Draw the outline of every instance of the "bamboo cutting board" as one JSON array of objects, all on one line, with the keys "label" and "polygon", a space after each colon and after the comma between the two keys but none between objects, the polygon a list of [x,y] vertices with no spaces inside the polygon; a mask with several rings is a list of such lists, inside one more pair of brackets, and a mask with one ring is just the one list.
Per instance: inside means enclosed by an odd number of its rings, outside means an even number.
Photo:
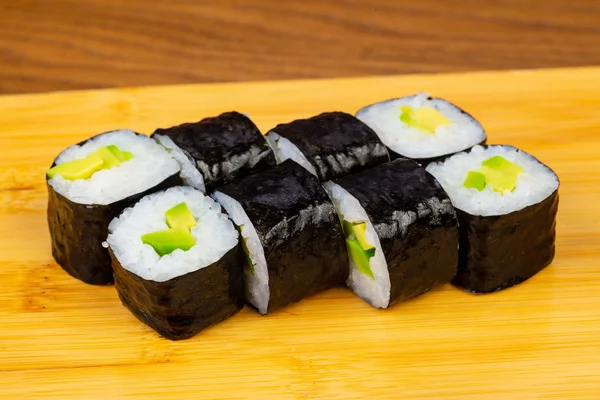
[{"label": "bamboo cutting board", "polygon": [[[154,87],[10,96],[0,97],[0,392],[6,398],[182,398],[327,399],[331,398],[452,399],[598,399],[600,394],[600,98],[600,68],[569,69],[305,81]],[[113,287],[91,287],[70,277],[52,260],[46,218],[45,171],[62,148],[100,132],[127,126],[142,133],[234,109],[249,113],[263,131],[281,122],[334,110],[353,112],[367,103],[423,90],[455,102],[479,118],[488,131],[490,143],[509,143],[530,152],[554,169],[561,179],[556,258],[552,265],[524,284],[495,294],[474,296],[449,285],[387,310],[375,310],[343,288],[333,289],[263,318],[247,307],[234,317],[186,341],[170,342],[137,321],[119,302]]]}]

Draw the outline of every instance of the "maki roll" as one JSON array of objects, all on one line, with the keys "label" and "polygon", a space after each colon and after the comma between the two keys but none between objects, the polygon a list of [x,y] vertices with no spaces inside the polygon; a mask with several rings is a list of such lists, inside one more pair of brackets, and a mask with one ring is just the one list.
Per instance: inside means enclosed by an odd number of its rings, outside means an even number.
[{"label": "maki roll", "polygon": [[246,300],[263,314],[298,301],[305,297],[344,282],[348,275],[348,261],[342,231],[333,206],[317,179],[293,161],[289,160],[270,170],[250,176],[240,181],[222,187],[212,195],[223,207],[241,232],[246,259],[244,270]]},{"label": "maki roll", "polygon": [[323,181],[337,178],[348,174],[357,172],[385,162],[389,161],[389,156],[385,147],[372,129],[351,115],[343,112],[328,112],[306,119],[302,119],[276,126],[267,135],[267,139],[275,152],[278,162],[282,162],[287,159],[292,159]]},{"label": "maki roll", "polygon": [[483,128],[477,120],[454,104],[440,98],[431,97],[423,93],[385,101],[364,107],[357,112],[356,117],[372,128],[389,150],[392,158],[402,157],[416,160],[423,164],[443,158],[451,154],[469,149],[475,145],[484,143],[487,137]]},{"label": "maki roll", "polygon": [[390,163],[383,164],[363,172],[325,183],[325,187],[336,208],[343,227],[350,261],[350,271],[347,284],[355,293],[375,308],[386,308],[393,304],[425,293],[437,285],[448,283],[453,279],[456,273],[458,257],[458,229],[456,215],[448,196],[436,180],[414,160],[398,159]]},{"label": "maki roll", "polygon": [[147,194],[179,184],[179,166],[162,147],[146,136],[137,134],[129,130],[118,130],[95,136],[81,143],[69,147],[59,154],[47,173],[48,203],[47,216],[51,239],[52,253],[57,263],[71,275],[89,284],[112,284],[113,278],[110,257],[107,250],[101,246],[108,233],[108,223],[123,210]]},{"label": "maki roll", "polygon": [[458,273],[454,281],[456,285],[474,293],[487,293],[504,289],[525,281],[551,263],[555,252],[555,224],[558,205],[559,179],[552,170],[527,153],[510,146],[495,145],[491,146],[476,146],[470,151],[455,155],[442,162],[428,165],[427,170],[436,177],[448,193],[456,209],[460,227],[460,244]]},{"label": "maki roll", "polygon": [[187,123],[165,129],[158,129],[150,136],[155,139],[168,150],[181,166],[181,176],[184,183],[205,192],[211,192],[217,187],[250,174],[270,168],[276,164],[275,157],[264,137],[254,123],[245,115],[235,112],[227,112],[218,116],[207,118],[195,123]]},{"label": "maki roll", "polygon": [[188,338],[205,328],[224,320],[238,312],[243,305],[242,255],[238,240],[238,233],[231,222],[214,201],[197,190],[190,187],[175,187],[144,197],[132,207],[127,209],[110,223],[107,241],[112,259],[115,278],[115,286],[122,303],[141,321],[168,339],[175,340]]}]

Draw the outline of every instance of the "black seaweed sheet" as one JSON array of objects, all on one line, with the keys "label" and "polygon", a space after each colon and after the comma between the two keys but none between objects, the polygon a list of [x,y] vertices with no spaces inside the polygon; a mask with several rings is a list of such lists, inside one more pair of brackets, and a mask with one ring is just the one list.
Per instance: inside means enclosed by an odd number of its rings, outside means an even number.
[{"label": "black seaweed sheet", "polygon": [[484,217],[472,215],[457,209],[457,213],[461,229],[460,236],[459,271],[453,283],[473,293],[488,293],[498,291],[518,284],[530,278],[552,262],[555,252],[555,219],[558,207],[558,191],[556,191],[542,202],[505,215]]},{"label": "black seaweed sheet", "polygon": [[[106,205],[76,203],[57,193],[47,181],[48,197],[47,217],[51,240],[52,254],[57,263],[67,272],[74,277],[86,283],[98,285],[112,284],[114,280],[110,257],[106,248],[101,246],[108,236],[108,226],[111,220],[117,216],[126,208],[132,205],[145,195],[180,184],[178,173],[169,177],[157,185],[145,191]],[[84,145],[87,140],[77,144]],[[54,161],[51,167],[56,165]]]},{"label": "black seaweed sheet", "polygon": [[333,206],[324,190],[316,178],[293,161],[288,160],[272,169],[220,188],[219,191],[235,199],[241,204],[256,230],[263,246],[268,268],[270,296],[268,310],[271,311],[302,299],[325,289],[344,283],[348,276],[348,258],[343,233]]},{"label": "black seaweed sheet", "polygon": [[119,261],[111,251],[116,287],[121,302],[142,322],[146,324],[167,339],[178,340],[189,338],[205,328],[220,322],[239,312],[243,306],[242,250],[238,244],[219,260],[211,265],[164,282],[157,282],[144,279],[122,267]]},{"label": "black seaweed sheet", "polygon": [[[508,214],[495,216],[476,216],[456,208],[460,226],[460,244],[458,273],[453,283],[473,293],[488,293],[498,291],[518,284],[528,279],[551,263],[555,254],[556,220],[559,199],[558,189],[541,202]],[[548,172],[554,173],[549,167]]]},{"label": "black seaweed sheet", "polygon": [[157,129],[152,135],[164,135],[170,137],[177,146],[186,154],[203,176],[207,193],[212,192],[215,188],[254,173],[273,167],[276,163],[274,154],[267,142],[253,122],[247,117],[237,112],[227,112],[215,117],[206,118],[196,123],[187,123],[165,129]]},{"label": "black seaweed sheet", "polygon": [[435,178],[413,160],[403,159],[396,160],[357,174],[345,177],[335,182],[345,189],[358,200],[365,210],[379,237],[382,249],[387,262],[391,285],[389,305],[423,294],[438,285],[450,282],[456,274],[458,257],[458,228],[456,215],[449,197]]},{"label": "black seaweed sheet", "polygon": [[289,140],[300,150],[315,169],[320,180],[325,181],[361,171],[390,160],[386,148],[372,129],[352,115],[341,112],[328,112],[306,119],[297,120],[289,123],[277,125],[272,131]]}]

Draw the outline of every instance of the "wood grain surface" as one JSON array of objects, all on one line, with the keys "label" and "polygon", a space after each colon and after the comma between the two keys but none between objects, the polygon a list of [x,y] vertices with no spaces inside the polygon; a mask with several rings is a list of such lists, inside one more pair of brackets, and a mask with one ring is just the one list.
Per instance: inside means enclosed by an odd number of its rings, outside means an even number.
[{"label": "wood grain surface", "polygon": [[600,65],[600,2],[592,0],[297,0],[155,0],[151,1],[137,0],[6,0],[0,2],[0,93],[14,93],[142,85],[376,75],[423,72],[444,72],[489,69],[518,69],[557,66]]},{"label": "wood grain surface", "polygon": [[[600,68],[550,70],[232,84],[190,85],[5,96],[0,97],[0,393],[6,398],[93,398],[328,399],[597,399],[600,388],[600,128]],[[387,310],[375,310],[343,288],[333,289],[264,317],[247,308],[236,316],[185,341],[170,342],[136,320],[119,302],[113,287],[91,287],[70,277],[52,260],[46,221],[46,194],[44,174],[56,154],[65,147],[100,132],[125,126],[144,132],[234,109],[249,113],[263,131],[279,123],[329,110],[355,111],[364,104],[421,90],[450,99],[479,118],[488,131],[490,143],[509,143],[530,152],[555,170],[561,180],[556,260],[530,281],[496,294],[475,296],[448,285]]]}]

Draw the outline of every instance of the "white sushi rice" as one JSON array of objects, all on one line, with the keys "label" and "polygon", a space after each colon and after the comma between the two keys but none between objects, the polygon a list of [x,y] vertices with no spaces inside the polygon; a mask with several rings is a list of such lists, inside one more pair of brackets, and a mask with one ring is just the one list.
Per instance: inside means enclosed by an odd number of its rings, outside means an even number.
[{"label": "white sushi rice", "polygon": [[[411,158],[432,158],[464,150],[482,142],[487,137],[480,123],[451,103],[439,98],[428,99],[428,94],[422,92],[418,94],[397,99],[388,100],[365,107],[357,112],[356,117],[374,130],[385,145],[400,155]],[[450,125],[438,127],[434,134],[425,133],[416,128],[410,127],[400,119],[401,111],[401,106],[409,106],[415,109],[423,107],[429,107],[438,111],[451,121]]]},{"label": "white sushi rice", "polygon": [[365,240],[376,248],[375,254],[370,260],[370,266],[374,279],[360,272],[349,254],[350,273],[346,283],[358,296],[362,298],[374,307],[379,308],[387,308],[389,304],[391,286],[388,269],[387,262],[382,250],[379,238],[366,212],[357,199],[339,185],[330,181],[323,184],[335,207],[340,218],[350,222],[366,222]]},{"label": "white sushi rice", "polygon": [[157,134],[153,136],[155,140],[168,150],[167,150],[180,166],[181,170],[180,175],[184,183],[197,189],[205,193],[206,191],[203,176],[195,166],[193,162],[172,140],[169,136]]},{"label": "white sushi rice", "polygon": [[164,148],[148,137],[136,134],[129,130],[117,130],[100,135],[89,140],[84,144],[71,146],[60,153],[56,160],[56,165],[86,157],[101,147],[115,144],[121,151],[128,151],[133,154],[133,158],[109,169],[97,171],[88,179],[69,180],[57,175],[48,181],[55,191],[76,203],[89,204],[109,204],[145,191],[157,185],[180,170],[176,161],[171,158]]},{"label": "white sushi rice", "polygon": [[245,240],[249,253],[250,260],[254,265],[254,275],[248,268],[244,268],[245,280],[245,290],[247,300],[257,308],[262,315],[267,314],[270,296],[268,271],[267,264],[263,248],[255,228],[241,205],[236,200],[225,194],[217,191],[212,194],[213,199],[220,203],[230,217],[238,227],[244,225],[241,230],[241,234]]},{"label": "white sushi rice", "polygon": [[[146,196],[132,207],[124,210],[122,214],[109,224],[108,244],[123,268],[146,280],[161,282],[207,267],[220,259],[238,243],[238,232],[216,202],[192,187],[174,187],[167,190]],[[148,233],[168,229],[165,219],[165,211],[184,201],[197,221],[197,225],[191,228],[191,233],[197,244],[187,251],[179,249],[162,257],[149,245],[143,243],[141,237]]]},{"label": "white sushi rice", "polygon": [[[502,215],[517,211],[531,205],[539,203],[549,196],[558,188],[559,182],[554,172],[527,153],[510,146],[495,145],[486,147],[476,146],[469,152],[459,153],[442,162],[430,164],[427,169],[440,183],[448,194],[454,206],[459,209],[474,215],[485,216]],[[522,167],[525,171],[519,175],[515,191],[495,192],[490,186],[486,186],[482,191],[472,188],[465,188],[463,184],[469,171],[477,171],[481,166],[483,161],[495,156],[500,156]]]},{"label": "white sushi rice", "polygon": [[279,164],[288,159],[293,160],[315,176],[318,176],[316,170],[306,157],[300,150],[300,149],[289,140],[280,136],[275,132],[271,130],[265,137],[274,152],[278,164]]}]

